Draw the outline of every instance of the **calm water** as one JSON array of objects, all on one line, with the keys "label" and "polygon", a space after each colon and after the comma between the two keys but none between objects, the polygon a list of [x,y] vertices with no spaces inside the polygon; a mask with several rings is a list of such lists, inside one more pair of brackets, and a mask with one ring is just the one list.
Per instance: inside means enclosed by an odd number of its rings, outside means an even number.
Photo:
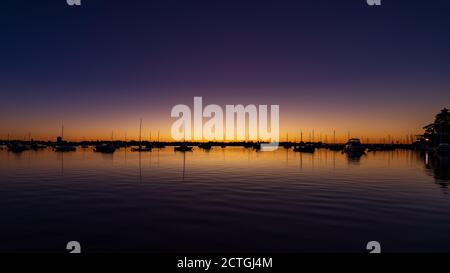
[{"label": "calm water", "polygon": [[141,153],[119,150],[112,155],[95,153],[90,149],[80,149],[76,152],[57,153],[50,150],[24,152],[20,155],[0,150],[0,252],[65,252],[66,242],[73,240],[80,241],[83,252],[186,252],[209,251],[232,252],[246,251],[271,252],[331,252],[338,251],[365,252],[366,242],[374,240],[380,241],[383,252],[410,251],[450,251],[450,197],[446,182],[449,170],[448,160],[428,159],[415,152],[399,150],[391,152],[368,153],[359,159],[350,160],[344,154],[320,149],[314,155],[296,153],[282,149],[275,152],[257,152],[241,148],[214,148],[208,152],[197,149],[190,153],[176,153],[170,148]]}]

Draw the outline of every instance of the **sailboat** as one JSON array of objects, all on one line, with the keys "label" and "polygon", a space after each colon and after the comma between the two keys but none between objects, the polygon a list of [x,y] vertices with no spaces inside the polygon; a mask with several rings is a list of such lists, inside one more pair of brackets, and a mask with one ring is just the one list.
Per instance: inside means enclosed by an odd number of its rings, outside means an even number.
[{"label": "sailboat", "polygon": [[148,144],[147,143],[145,147],[151,149],[154,147],[152,143],[151,130],[150,133],[149,143]]},{"label": "sailboat", "polygon": [[153,145],[157,148],[165,148],[165,144],[160,142],[160,133],[158,129],[158,137],[157,142]]},{"label": "sailboat", "polygon": [[64,125],[62,125],[62,132],[61,136],[57,137],[57,139],[55,149],[56,152],[66,152],[75,151],[76,149],[77,148],[73,146],[68,144],[67,142],[63,140],[64,134]]},{"label": "sailboat", "polygon": [[314,153],[315,151],[315,146],[311,143],[310,142],[308,143],[303,142],[303,133],[301,130],[300,142],[298,145],[294,146],[293,152],[299,152]]},{"label": "sailboat", "polygon": [[143,147],[142,144],[141,136],[142,128],[142,119],[140,119],[140,123],[139,140],[139,147],[135,147],[131,149],[131,151],[144,152],[151,151],[151,148],[149,147]]},{"label": "sailboat", "polygon": [[175,146],[174,149],[174,151],[186,152],[187,151],[192,151],[193,147],[188,146],[185,140],[186,131],[185,130],[185,126],[183,122],[184,139],[183,143],[179,146]]},{"label": "sailboat", "polygon": [[94,150],[95,152],[108,153],[114,153],[116,149],[113,144],[109,143],[102,143],[104,144],[97,145]]},{"label": "sailboat", "polygon": [[20,153],[24,151],[29,150],[29,148],[28,146],[21,143],[15,142],[11,143],[9,143],[7,144],[8,150],[14,153]]},{"label": "sailboat", "polygon": [[336,133],[334,129],[333,134],[333,144],[328,146],[328,148],[332,151],[342,151],[344,147],[342,146],[344,145],[336,144]]},{"label": "sailboat", "polygon": [[106,153],[114,153],[116,149],[116,148],[113,144],[113,132],[111,135],[111,143],[104,143],[96,146],[94,150],[95,152]]},{"label": "sailboat", "polygon": [[292,147],[292,143],[290,142],[289,141],[288,132],[286,135],[286,141],[283,146],[285,149],[290,149]]},{"label": "sailboat", "polygon": [[298,146],[294,147],[293,151],[295,152],[299,152],[314,153],[315,151],[315,146],[313,144],[309,143],[305,143],[302,141],[301,141]]}]

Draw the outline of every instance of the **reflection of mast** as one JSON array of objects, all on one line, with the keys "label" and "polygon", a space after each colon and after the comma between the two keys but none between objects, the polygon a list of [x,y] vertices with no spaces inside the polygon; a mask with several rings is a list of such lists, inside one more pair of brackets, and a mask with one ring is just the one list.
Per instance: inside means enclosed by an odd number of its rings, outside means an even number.
[{"label": "reflection of mast", "polygon": [[160,160],[159,152],[160,154],[160,149],[158,149],[157,152],[157,167],[159,167],[159,163],[160,161],[159,158]]},{"label": "reflection of mast", "polygon": [[139,139],[139,147],[141,150],[142,146],[141,132],[142,130],[142,117],[140,120],[140,124]]},{"label": "reflection of mast", "polygon": [[64,153],[59,153],[56,155],[61,157],[61,169],[60,167],[61,172],[61,176],[64,176]]},{"label": "reflection of mast", "polygon": [[304,153],[299,153],[300,157],[300,169],[302,169],[303,162],[302,161],[302,154]]},{"label": "reflection of mast", "polygon": [[285,149],[286,151],[286,164],[288,167],[288,155],[289,149]]},{"label": "reflection of mast", "polygon": [[124,159],[126,165],[127,159],[127,131],[125,131],[125,144],[124,155]]},{"label": "reflection of mast", "polygon": [[335,156],[336,158],[336,153],[333,153],[333,169],[335,169],[336,165],[335,158],[336,160]]},{"label": "reflection of mast", "polygon": [[141,153],[139,153],[139,182],[142,182],[142,175],[141,160]]},{"label": "reflection of mast", "polygon": [[149,165],[151,169],[152,161],[152,153],[150,153],[150,155],[149,162],[150,160]]},{"label": "reflection of mast", "polygon": [[186,153],[183,153],[183,167],[182,178],[183,182],[185,178],[185,165],[186,161],[185,163],[186,159]]}]

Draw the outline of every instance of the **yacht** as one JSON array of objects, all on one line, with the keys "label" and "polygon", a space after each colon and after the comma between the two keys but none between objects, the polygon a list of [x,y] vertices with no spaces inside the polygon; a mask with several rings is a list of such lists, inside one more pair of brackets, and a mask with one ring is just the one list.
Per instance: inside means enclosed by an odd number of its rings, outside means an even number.
[{"label": "yacht", "polygon": [[365,151],[365,147],[361,144],[360,140],[356,138],[353,138],[348,141],[344,148],[344,152],[355,154],[363,154]]}]

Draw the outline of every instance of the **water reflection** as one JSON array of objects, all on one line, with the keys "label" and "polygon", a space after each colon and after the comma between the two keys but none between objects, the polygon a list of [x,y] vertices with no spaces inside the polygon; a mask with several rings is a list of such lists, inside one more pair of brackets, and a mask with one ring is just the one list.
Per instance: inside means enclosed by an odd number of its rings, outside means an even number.
[{"label": "water reflection", "polygon": [[356,165],[360,164],[361,158],[361,157],[365,155],[365,152],[353,152],[347,151],[349,152],[345,152],[348,162],[352,164],[356,164]]},{"label": "water reflection", "polygon": [[[131,153],[121,148],[112,155],[94,153],[91,149],[65,153],[56,153],[50,149],[41,151],[25,151],[18,155],[4,150],[0,151],[0,213],[3,223],[0,227],[0,251],[16,247],[20,251],[35,246],[38,251],[42,245],[37,242],[38,238],[44,238],[49,250],[58,250],[68,238],[83,238],[92,251],[232,251],[236,249],[250,251],[318,251],[339,250],[360,251],[361,242],[377,239],[388,242],[393,249],[449,250],[450,233],[444,231],[450,230],[450,197],[445,195],[450,177],[449,158],[406,150],[368,152],[360,155],[318,149],[312,154],[283,149],[272,152],[258,152],[240,147],[213,148],[209,151],[195,148],[191,153],[174,152],[173,146],[146,153]],[[132,225],[133,232],[123,232]]]},{"label": "water reflection", "polygon": [[447,156],[443,156],[433,153],[424,153],[423,156],[425,164],[426,169],[430,170],[437,181],[440,184],[444,187],[447,187],[448,183],[450,179],[450,158]]}]

